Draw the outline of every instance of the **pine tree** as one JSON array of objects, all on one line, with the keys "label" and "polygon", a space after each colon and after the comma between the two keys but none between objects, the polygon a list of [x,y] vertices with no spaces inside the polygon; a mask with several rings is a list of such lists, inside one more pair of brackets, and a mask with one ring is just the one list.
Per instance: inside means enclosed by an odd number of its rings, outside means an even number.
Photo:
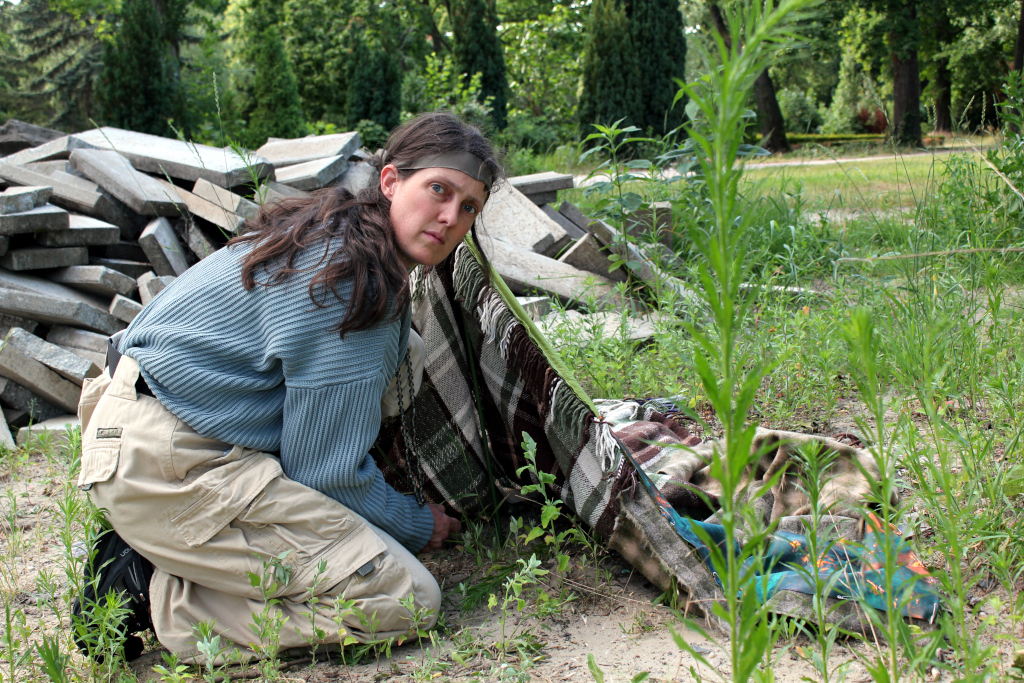
[{"label": "pine tree", "polygon": [[594,0],[591,9],[591,17],[588,28],[588,38],[583,57],[583,86],[578,112],[583,134],[592,133],[591,124],[610,124],[620,119],[625,119],[622,125],[637,125],[640,121],[640,74],[638,61],[630,35],[628,19],[624,10],[617,0]]},{"label": "pine tree", "polygon": [[101,106],[101,119],[104,124],[135,131],[159,135],[172,135],[172,130],[168,122],[172,119],[182,126],[183,110],[181,106],[179,72],[174,54],[165,40],[165,33],[161,18],[151,0],[124,0],[119,29],[104,48],[104,69],[97,84],[97,97]]},{"label": "pine tree", "polygon": [[679,126],[683,122],[685,101],[680,101],[673,109],[672,104],[679,87],[673,79],[685,79],[686,43],[684,32],[683,19],[678,0],[631,0],[628,10],[632,41],[637,48],[637,55],[640,78],[638,83],[640,92],[636,114],[636,125],[653,134],[662,135]]},{"label": "pine tree", "polygon": [[480,102],[491,99],[492,119],[496,128],[502,130],[506,125],[507,87],[503,49],[496,31],[497,19],[486,0],[453,0],[450,5],[453,36],[452,54],[459,72],[465,75],[466,83],[475,74],[481,74]]},{"label": "pine tree", "polygon": [[247,62],[252,66],[254,74],[251,98],[247,109],[249,124],[242,142],[251,147],[261,146],[269,137],[294,138],[304,136],[306,128],[295,77],[285,51],[279,25],[280,17],[275,0],[252,0],[245,15],[244,26],[248,40],[243,52]]},{"label": "pine tree", "polygon": [[347,80],[351,51],[351,24],[359,19],[354,17],[354,3],[350,0],[286,0],[282,28],[287,55],[292,65],[305,116],[310,121],[327,121],[344,126],[346,106]]},{"label": "pine tree", "polygon": [[389,131],[399,126],[402,106],[401,93],[402,75],[398,55],[393,51],[385,49],[378,41],[358,36],[351,54],[347,81],[346,112],[347,125],[352,130],[360,121],[371,120]]}]

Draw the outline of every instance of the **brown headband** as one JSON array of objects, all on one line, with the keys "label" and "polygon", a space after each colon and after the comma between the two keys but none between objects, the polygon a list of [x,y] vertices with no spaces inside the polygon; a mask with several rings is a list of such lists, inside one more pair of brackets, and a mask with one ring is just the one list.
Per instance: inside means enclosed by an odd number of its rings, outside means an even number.
[{"label": "brown headband", "polygon": [[430,168],[447,168],[461,171],[484,184],[486,190],[489,194],[493,181],[493,175],[491,169],[480,159],[475,155],[466,151],[453,151],[421,157],[408,165],[402,165],[401,168],[409,170],[418,170]]}]

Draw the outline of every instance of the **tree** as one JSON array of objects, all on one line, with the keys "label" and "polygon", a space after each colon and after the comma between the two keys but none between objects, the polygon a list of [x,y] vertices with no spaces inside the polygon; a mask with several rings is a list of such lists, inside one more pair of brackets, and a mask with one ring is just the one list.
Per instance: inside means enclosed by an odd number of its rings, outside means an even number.
[{"label": "tree", "polygon": [[350,67],[352,23],[358,20],[352,0],[288,0],[284,5],[283,29],[287,54],[292,65],[305,116],[311,121],[328,121],[344,126],[348,86],[346,81]]},{"label": "tree", "polygon": [[1018,21],[1017,34],[1014,52],[1014,58],[1012,67],[1014,71],[1020,71],[1024,70],[1024,0],[1021,0],[1020,7],[1020,13]]},{"label": "tree", "polygon": [[180,71],[176,56],[165,40],[165,29],[152,0],[124,0],[119,29],[104,47],[104,69],[97,84],[97,97],[101,106],[101,118],[104,124],[154,135],[169,135],[173,132],[167,121],[174,118],[180,126],[184,117],[179,94]]},{"label": "tree", "polygon": [[862,4],[884,16],[884,29],[892,68],[893,106],[890,123],[890,137],[899,144],[921,146],[921,118],[920,114],[921,96],[920,70],[918,53],[922,42],[921,27],[918,18],[918,5],[920,0],[861,0]]},{"label": "tree", "polygon": [[497,18],[486,0],[452,0],[450,7],[450,16],[452,27],[452,55],[458,69],[468,81],[475,74],[481,74],[481,102],[490,99],[494,125],[499,131],[506,126],[507,88],[503,50],[496,31]]},{"label": "tree", "polygon": [[388,132],[400,124],[402,103],[401,90],[401,69],[398,56],[394,51],[385,49],[376,39],[358,36],[350,60],[350,72],[347,80],[346,115],[348,128],[354,128],[359,121],[368,120],[375,122]]},{"label": "tree", "polygon": [[582,92],[578,112],[584,135],[590,132],[590,124],[609,124],[624,118],[624,125],[635,125],[639,122],[640,78],[639,64],[630,35],[628,20],[624,9],[617,0],[593,0],[583,60]]},{"label": "tree", "polygon": [[[786,152],[791,150],[785,131],[785,124],[768,69],[765,69],[756,79],[754,89],[762,132],[762,147],[774,153]],[[731,35],[725,22],[720,8],[717,3],[711,3],[709,9],[717,31],[721,35],[727,46],[731,46]]]},{"label": "tree", "polygon": [[259,147],[270,137],[293,138],[305,135],[305,124],[295,78],[281,38],[277,5],[273,0],[250,0],[244,22],[247,43],[243,51],[244,56],[253,69],[253,83],[248,117],[249,125],[242,142],[251,147]]},{"label": "tree", "polygon": [[637,126],[653,134],[663,135],[682,124],[685,102],[679,102],[674,109],[672,104],[679,87],[674,79],[685,80],[686,46],[682,16],[678,0],[632,0],[627,7],[633,45],[643,48],[638,50],[639,88],[639,98],[636,110]]}]

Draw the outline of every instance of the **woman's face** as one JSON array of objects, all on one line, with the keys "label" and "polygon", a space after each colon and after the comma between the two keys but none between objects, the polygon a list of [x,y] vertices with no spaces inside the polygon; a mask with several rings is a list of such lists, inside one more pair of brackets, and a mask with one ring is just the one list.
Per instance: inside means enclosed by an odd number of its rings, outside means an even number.
[{"label": "woman's face", "polygon": [[382,169],[380,179],[382,192],[391,201],[390,216],[395,233],[400,256],[409,269],[417,265],[436,265],[446,258],[463,239],[482,210],[487,197],[484,184],[461,171],[444,168],[430,168],[417,171],[405,178],[400,178],[396,166],[389,164]]}]

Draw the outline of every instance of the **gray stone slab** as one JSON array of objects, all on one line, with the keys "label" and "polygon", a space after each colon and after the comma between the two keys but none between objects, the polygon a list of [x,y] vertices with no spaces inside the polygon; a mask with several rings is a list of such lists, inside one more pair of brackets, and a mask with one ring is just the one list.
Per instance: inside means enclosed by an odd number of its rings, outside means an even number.
[{"label": "gray stone slab", "polygon": [[566,302],[592,297],[598,300],[621,301],[613,282],[607,278],[585,272],[555,260],[498,240],[494,240],[483,248],[493,266],[514,293],[521,295],[543,292]]},{"label": "gray stone slab", "polygon": [[673,223],[671,202],[657,202],[650,206],[640,208],[633,214],[626,217],[624,221],[627,230],[631,236],[648,238],[653,237],[667,244],[672,231]]},{"label": "gray stone slab", "polygon": [[39,207],[47,203],[52,192],[52,186],[42,186],[38,187],[15,187],[9,188],[0,193],[0,214],[10,214],[26,212],[34,208]]},{"label": "gray stone slab", "polygon": [[558,212],[583,231],[588,231],[588,227],[592,220],[588,217],[574,205],[564,200],[558,207]]},{"label": "gray stone slab", "polygon": [[5,377],[0,377],[0,401],[9,408],[26,414],[28,419],[34,422],[43,421],[62,414],[66,411],[61,409],[12,380]]},{"label": "gray stone slab", "polygon": [[12,435],[6,423],[4,420],[0,420],[0,446],[9,449],[15,448],[16,444]]},{"label": "gray stone slab", "polygon": [[15,165],[24,165],[30,163],[61,159],[67,159],[75,150],[92,148],[93,146],[76,135],[67,135],[32,148],[26,149],[4,158],[2,162]]},{"label": "gray stone slab", "polygon": [[532,320],[536,321],[549,313],[551,308],[551,299],[547,297],[535,297],[516,297],[517,300],[527,313]]},{"label": "gray stone slab", "polygon": [[131,323],[143,308],[142,304],[126,297],[117,294],[112,301],[109,310],[110,314],[126,323]]},{"label": "gray stone slab", "polygon": [[16,316],[12,316],[0,314],[0,338],[4,338],[11,328],[18,327],[24,329],[29,332],[35,332],[38,323],[29,319]]},{"label": "gray stone slab", "polygon": [[0,287],[16,290],[31,292],[48,296],[66,299],[90,305],[98,310],[105,311],[109,303],[107,299],[83,292],[32,273],[16,272],[0,268]]},{"label": "gray stone slab", "polygon": [[348,160],[359,148],[361,143],[357,132],[346,132],[337,134],[314,136],[295,139],[269,139],[256,153],[278,168],[324,158],[339,156]]},{"label": "gray stone slab", "polygon": [[5,255],[9,247],[9,238],[6,236],[0,236],[0,256]]},{"label": "gray stone slab", "polygon": [[130,296],[135,290],[137,286],[136,280],[115,270],[100,265],[79,265],[56,270],[47,274],[48,279],[97,294],[109,297],[117,295]]},{"label": "gray stone slab", "polygon": [[176,276],[185,272],[188,268],[188,264],[185,258],[184,248],[178,239],[169,221],[165,218],[157,218],[148,225],[139,238],[139,243],[149,258],[153,271],[159,276]]},{"label": "gray stone slab", "polygon": [[25,149],[36,147],[52,140],[62,137],[65,134],[59,131],[31,124],[15,119],[8,119],[0,128],[0,156],[10,155]]},{"label": "gray stone slab", "polygon": [[0,177],[17,186],[52,186],[51,203],[69,210],[107,219],[117,224],[110,216],[113,209],[108,198],[101,193],[74,186],[55,178],[18,166],[7,164],[0,161]]},{"label": "gray stone slab", "polygon": [[136,279],[144,273],[151,271],[152,265],[148,262],[141,262],[123,259],[116,259],[90,256],[89,261],[89,265],[97,265],[106,267]]},{"label": "gray stone slab", "polygon": [[7,342],[15,346],[29,357],[45,366],[79,386],[83,385],[85,379],[98,376],[102,369],[93,363],[62,348],[19,328],[13,328],[7,337]]},{"label": "gray stone slab", "polygon": [[204,178],[221,187],[234,187],[250,182],[250,169],[259,177],[273,177],[273,167],[265,160],[255,155],[245,160],[229,149],[224,149],[108,127],[77,133],[76,137],[102,149],[112,149],[126,157],[136,169],[145,172],[194,182],[200,178]]},{"label": "gray stone slab", "polygon": [[622,282],[628,279],[626,274],[621,267],[609,273],[611,264],[607,252],[603,251],[593,235],[587,233],[571,245],[559,256],[558,260],[581,270],[597,274],[613,280]]},{"label": "gray stone slab", "polygon": [[349,164],[347,157],[339,155],[288,166],[276,168],[276,178],[278,182],[302,190],[309,191],[322,188],[326,186],[344,173]]},{"label": "gray stone slab", "polygon": [[16,382],[56,406],[70,412],[76,412],[81,391],[81,387],[61,376],[30,356],[12,343],[3,343],[0,347],[0,375]]},{"label": "gray stone slab", "polygon": [[31,248],[10,249],[4,256],[0,257],[0,266],[13,271],[39,270],[87,264],[89,259],[87,249],[83,247],[60,247],[56,248],[40,247],[29,247]]},{"label": "gray stone slab", "polygon": [[215,185],[202,178],[196,181],[192,191],[194,195],[214,204],[224,210],[245,219],[253,218],[257,215],[259,208],[256,203],[229,190]]},{"label": "gray stone slab", "polygon": [[138,278],[139,297],[144,307],[175,279],[173,276],[157,276],[151,272],[143,275]]},{"label": "gray stone slab", "polygon": [[550,204],[546,203],[540,206],[541,210],[552,220],[561,226],[566,233],[573,240],[577,240],[584,236],[587,232],[579,227],[574,223],[560,213]]},{"label": "gray stone slab", "polygon": [[69,229],[41,233],[36,235],[36,240],[40,245],[48,247],[86,246],[94,246],[116,244],[120,241],[120,228],[105,221],[91,217],[74,214],[69,214]]},{"label": "gray stone slab", "polygon": [[572,345],[583,346],[605,339],[615,339],[641,342],[652,338],[656,331],[655,320],[650,316],[624,316],[618,312],[606,312],[587,314],[572,310],[551,312],[538,321],[538,326],[556,347]]},{"label": "gray stone slab", "polygon": [[162,182],[167,191],[175,194],[182,200],[184,205],[190,213],[212,223],[232,235],[237,234],[245,223],[245,219],[208,200],[169,183]]},{"label": "gray stone slab", "polygon": [[263,205],[271,205],[284,199],[293,198],[300,198],[308,196],[308,192],[296,189],[275,181],[270,181],[264,185],[262,193],[262,201]]},{"label": "gray stone slab", "polygon": [[84,350],[99,354],[105,354],[109,339],[107,335],[101,334],[62,325],[52,325],[46,338],[48,342],[65,347]]},{"label": "gray stone slab", "polygon": [[569,174],[562,174],[550,171],[508,178],[509,183],[524,194],[530,196],[545,193],[555,192],[559,190],[570,189],[574,187],[573,175]]},{"label": "gray stone slab", "polygon": [[31,449],[35,443],[44,443],[50,447],[67,447],[71,442],[70,433],[82,427],[79,419],[76,415],[65,414],[18,429],[17,440],[18,445],[27,447]]},{"label": "gray stone slab", "polygon": [[112,316],[105,310],[99,310],[93,306],[77,301],[30,292],[0,288],[0,313],[27,318],[40,322],[61,324],[83,328],[109,335],[125,328],[124,324]]},{"label": "gray stone slab", "polygon": [[210,239],[195,223],[190,223],[186,230],[186,240],[189,249],[201,260],[218,250],[217,244]]},{"label": "gray stone slab", "polygon": [[153,178],[136,170],[126,158],[114,151],[108,150],[87,149],[74,151],[70,158],[71,164],[78,170],[137,213],[147,216],[177,216],[184,210],[184,204],[173,192],[169,192]]},{"label": "gray stone slab", "polygon": [[652,258],[638,245],[632,242],[620,242],[615,246],[615,236],[618,231],[603,221],[598,220],[589,222],[588,228],[597,239],[601,243],[631,263],[630,270],[642,280],[650,285],[656,293],[663,288],[669,288],[676,292],[682,300],[696,301],[697,297],[690,287],[682,281],[663,272]]},{"label": "gray stone slab", "polygon": [[379,175],[373,165],[367,162],[360,162],[350,165],[344,174],[327,186],[331,187],[345,189],[353,195],[359,194],[358,192],[371,186],[375,183],[379,181]]},{"label": "gray stone slab", "polygon": [[6,235],[21,234],[42,231],[55,231],[66,230],[70,227],[69,215],[67,210],[48,204],[18,213],[0,214],[0,234]]},{"label": "gray stone slab", "polygon": [[72,168],[67,160],[51,160],[53,161],[33,162],[24,164],[24,167],[36,172],[49,175],[55,172],[71,173]]},{"label": "gray stone slab", "polygon": [[[77,175],[62,171],[52,171],[47,175],[55,181],[63,183],[87,191],[100,193],[101,190],[98,184],[80,175]],[[69,162],[61,162],[66,163],[70,166]]]},{"label": "gray stone slab", "polygon": [[145,253],[136,241],[129,241],[121,240],[115,243],[94,246],[89,249],[91,256],[104,258],[119,259],[129,261],[146,262],[146,257]]},{"label": "gray stone slab", "polygon": [[64,349],[89,361],[102,368],[106,367],[106,353],[98,353],[82,349],[78,349],[72,347],[60,346]]},{"label": "gray stone slab", "polygon": [[500,240],[524,249],[548,256],[555,257],[570,240],[565,230],[550,218],[536,205],[515,188],[506,183],[501,185],[490,196],[477,223],[477,227],[486,252],[489,240]]}]

